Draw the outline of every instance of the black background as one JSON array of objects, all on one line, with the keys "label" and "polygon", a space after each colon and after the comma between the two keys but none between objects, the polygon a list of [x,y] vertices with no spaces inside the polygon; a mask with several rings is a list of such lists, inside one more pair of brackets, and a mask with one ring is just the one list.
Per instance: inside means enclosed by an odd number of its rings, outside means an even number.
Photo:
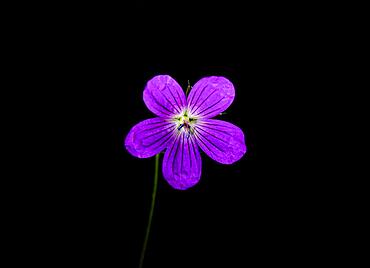
[{"label": "black background", "polygon": [[[212,13],[184,8],[181,14],[174,12],[154,12],[149,8],[138,7],[134,16],[125,18],[130,9],[122,13],[86,13],[91,20],[81,16],[75,16],[76,22],[69,25],[56,23],[48,31],[50,38],[40,46],[45,58],[43,62],[47,87],[54,90],[45,92],[47,99],[42,114],[52,110],[57,112],[45,120],[46,131],[41,138],[50,145],[44,155],[43,166],[43,179],[32,181],[37,205],[30,204],[32,218],[37,227],[31,236],[42,245],[34,258],[48,256],[48,264],[70,263],[96,265],[103,267],[137,267],[147,222],[153,185],[154,159],[139,159],[130,155],[123,146],[124,139],[130,128],[141,121],[154,116],[146,107],[142,99],[142,93],[147,81],[157,74],[169,74],[185,89],[188,79],[193,86],[202,76],[226,76],[235,86],[236,98],[225,114],[218,118],[238,125],[245,133],[248,153],[234,165],[220,165],[202,153],[202,178],[196,186],[186,191],[173,190],[160,174],[157,199],[145,263],[145,267],[238,267],[275,264],[294,265],[313,263],[328,253],[329,243],[333,243],[332,230],[328,219],[332,210],[332,200],[325,195],[330,183],[322,179],[315,170],[326,164],[318,158],[319,145],[311,140],[320,133],[320,127],[312,128],[313,99],[320,99],[322,85],[318,83],[325,61],[318,61],[318,54],[326,45],[312,38],[312,20],[299,19],[304,15],[302,9],[287,17],[272,7],[250,7],[244,10],[219,8]],[[220,17],[221,12],[229,15]]]}]

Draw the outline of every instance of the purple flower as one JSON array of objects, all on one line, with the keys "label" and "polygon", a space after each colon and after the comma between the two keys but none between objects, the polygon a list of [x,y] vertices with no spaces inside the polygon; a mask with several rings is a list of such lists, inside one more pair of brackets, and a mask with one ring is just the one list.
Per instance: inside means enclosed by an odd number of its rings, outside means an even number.
[{"label": "purple flower", "polygon": [[143,94],[144,101],[149,110],[159,117],[142,121],[131,129],[125,140],[125,146],[132,155],[141,158],[151,157],[165,150],[162,169],[164,177],[173,188],[183,190],[193,186],[200,180],[201,172],[201,159],[199,148],[203,150],[209,157],[222,164],[231,164],[238,160],[245,154],[247,149],[245,144],[244,135],[241,129],[230,123],[221,120],[211,119],[227,109],[233,101],[235,94],[234,86],[227,78],[214,76],[202,78],[194,85],[187,98],[179,84],[174,79],[167,75],[159,75],[151,79],[147,84]]}]

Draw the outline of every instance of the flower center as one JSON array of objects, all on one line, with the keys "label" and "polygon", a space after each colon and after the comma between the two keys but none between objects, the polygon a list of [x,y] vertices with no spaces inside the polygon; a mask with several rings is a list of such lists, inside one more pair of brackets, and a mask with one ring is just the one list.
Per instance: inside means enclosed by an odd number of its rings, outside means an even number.
[{"label": "flower center", "polygon": [[192,116],[191,116],[187,110],[185,110],[180,114],[175,116],[174,119],[175,124],[176,122],[177,128],[177,129],[179,133],[184,132],[188,134],[188,137],[192,134],[194,133],[194,127],[198,119]]}]

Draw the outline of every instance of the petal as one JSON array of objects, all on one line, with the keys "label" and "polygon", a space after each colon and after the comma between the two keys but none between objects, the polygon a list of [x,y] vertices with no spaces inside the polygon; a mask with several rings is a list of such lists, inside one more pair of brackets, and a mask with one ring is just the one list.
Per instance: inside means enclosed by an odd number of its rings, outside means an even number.
[{"label": "petal", "polygon": [[187,189],[195,185],[199,181],[201,174],[201,159],[198,147],[193,137],[187,137],[186,134],[182,133],[175,139],[170,143],[166,151],[164,156],[163,165],[162,169],[164,177],[171,186],[176,189],[183,190]]},{"label": "petal", "polygon": [[155,114],[162,117],[170,117],[175,114],[179,114],[186,105],[186,98],[184,93],[182,89],[178,83],[174,79],[167,75],[159,75],[151,79],[147,84],[144,91],[143,96],[144,101],[149,110]]},{"label": "petal", "polygon": [[246,153],[247,149],[245,143],[244,135],[241,129],[234,125],[230,123],[220,120],[206,119],[198,122],[194,129],[195,129],[195,136],[198,144],[203,151],[210,157],[216,161],[225,164],[231,164],[238,160]]},{"label": "petal", "polygon": [[233,84],[227,79],[223,77],[211,76],[213,77],[207,77],[200,80],[196,83],[190,92],[188,98],[188,102],[189,112],[194,116],[200,116],[205,118],[209,118],[213,117],[226,110],[234,100],[235,92]]},{"label": "petal", "polygon": [[153,118],[141,122],[133,127],[128,134],[125,140],[125,146],[128,151],[133,155],[140,158],[147,158],[157,154],[166,148],[168,144],[173,138],[174,131],[176,130],[176,125],[161,118]]}]

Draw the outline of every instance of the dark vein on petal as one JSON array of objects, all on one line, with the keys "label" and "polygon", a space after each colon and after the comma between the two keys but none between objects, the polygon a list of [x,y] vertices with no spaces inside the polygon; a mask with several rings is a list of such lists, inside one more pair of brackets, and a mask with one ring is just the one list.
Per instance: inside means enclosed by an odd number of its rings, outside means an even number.
[{"label": "dark vein on petal", "polygon": [[160,130],[154,133],[152,133],[146,136],[141,138],[143,140],[149,137],[151,137],[157,134],[165,131],[169,129],[175,127],[172,125],[164,129],[160,129]]},{"label": "dark vein on petal", "polygon": [[215,154],[212,152],[214,151],[210,149],[202,139],[198,136],[196,132],[194,132],[195,137],[196,135],[197,141],[203,142],[201,143],[208,149],[210,153]]},{"label": "dark vein on petal", "polygon": [[168,157],[170,157],[172,152],[172,150],[176,142],[176,139],[175,139],[172,144],[171,147],[170,151],[169,149]]},{"label": "dark vein on petal", "polygon": [[181,181],[181,177],[183,168],[183,162],[184,148],[185,144],[184,141],[185,135],[181,135],[183,136],[182,145],[181,157],[180,172],[180,179]]},{"label": "dark vein on petal", "polygon": [[[171,131],[170,131],[166,133],[162,136],[162,137],[156,140],[152,143],[147,146],[148,147],[150,147],[154,144],[158,142],[164,138],[165,137],[168,135],[168,137],[168,139],[161,143],[159,146],[155,147],[156,148],[157,148],[163,144],[164,142],[168,141],[171,136],[172,135],[169,135],[167,134],[171,134]],[[175,130],[175,129],[176,128],[172,129]],[[173,131],[172,134],[174,133]]]},{"label": "dark vein on petal", "polygon": [[173,103],[167,98],[165,94],[160,91],[160,92],[166,100],[174,109],[177,113],[180,113]]},{"label": "dark vein on petal", "polygon": [[[199,125],[204,126],[208,128],[209,126],[214,127],[218,128],[216,129],[223,128],[224,131],[233,131],[237,129],[238,129],[238,127],[233,125],[230,122],[229,124],[231,125],[226,124],[222,124],[219,122],[217,122],[221,120],[214,120],[210,121],[208,120],[204,120],[204,121],[196,125]],[[229,122],[222,121],[220,122],[227,123]],[[212,123],[212,121],[216,121],[216,123]]]},{"label": "dark vein on petal", "polygon": [[176,139],[175,139],[172,144],[170,149],[166,149],[169,150],[168,153],[168,157],[167,161],[163,160],[164,162],[163,166],[164,165],[166,165],[166,167],[169,160],[170,158],[171,160],[171,156],[173,148],[176,143]]},{"label": "dark vein on petal", "polygon": [[197,106],[196,110],[192,111],[193,114],[195,114],[195,113],[204,103],[207,99],[217,91],[217,89],[215,89],[209,96],[205,98],[203,102],[198,106]]},{"label": "dark vein on petal", "polygon": [[[169,116],[173,115],[173,112],[169,110],[164,106],[160,103],[158,101],[154,96],[154,94],[148,90],[149,94],[153,97],[152,98],[156,103],[156,104],[169,112],[168,114],[164,113]],[[164,111],[159,111],[162,112]]]},{"label": "dark vein on petal", "polygon": [[198,146],[195,142],[195,138],[191,137],[191,141],[193,150],[194,157],[196,162],[195,162],[197,170],[198,168],[198,173],[201,169],[201,164],[200,162],[200,167],[198,162],[201,161],[200,154],[199,155],[199,150]]},{"label": "dark vein on petal", "polygon": [[175,108],[178,113],[179,113],[181,112],[177,109],[181,109],[181,107],[178,103],[176,99],[171,90],[167,87],[167,88],[175,102],[178,108]]},{"label": "dark vein on petal", "polygon": [[204,126],[208,128],[206,129],[209,129],[223,133],[232,137],[235,136],[229,133],[229,132],[214,128],[210,127],[207,125],[201,124],[203,125],[198,124],[197,127],[203,130],[205,130],[201,127]]},{"label": "dark vein on petal", "polygon": [[[213,104],[214,105],[209,106],[200,112],[199,111],[197,115],[199,115],[203,113],[203,112],[208,110],[216,105],[222,101],[225,97],[222,97],[222,98]],[[204,114],[203,116],[205,116]]]},{"label": "dark vein on petal", "polygon": [[[234,126],[230,126],[223,124],[219,123],[217,120],[213,119],[212,121],[216,121],[216,123],[213,123],[209,120],[205,120],[202,122],[198,124],[200,124],[206,126],[210,125],[213,126],[218,127],[231,128]],[[225,124],[225,121],[221,121],[224,122]]]},{"label": "dark vein on petal", "polygon": [[173,177],[175,178],[174,166],[176,157],[178,150],[178,149],[180,146],[178,141],[180,140],[177,136],[177,140],[176,138],[175,142],[177,145],[176,150],[174,156],[174,161],[172,161],[172,167]]},{"label": "dark vein on petal", "polygon": [[192,158],[190,148],[189,139],[187,139],[187,144],[189,156],[189,160],[190,164],[189,162],[190,166],[190,171],[192,168]]},{"label": "dark vein on petal", "polygon": [[202,90],[200,94],[199,94],[197,99],[195,103],[190,107],[189,105],[189,107],[190,111],[193,107],[195,107],[198,102],[198,101],[200,97],[203,93],[204,91],[208,86],[208,83]]},{"label": "dark vein on petal", "polygon": [[184,106],[183,101],[180,95],[178,90],[176,90],[176,92],[180,101],[182,106],[180,108],[186,107],[185,106],[185,104]]},{"label": "dark vein on petal", "polygon": [[195,163],[196,167],[198,170],[199,172],[200,166],[199,168],[198,163],[199,157],[197,157],[197,151],[198,153],[199,154],[198,148],[196,147],[195,142],[193,139],[193,137],[191,137],[190,140],[192,145],[194,158],[196,162]]},{"label": "dark vein on petal", "polygon": [[224,150],[223,150],[219,147],[216,145],[205,136],[200,132],[199,131],[195,129],[196,132],[211,144],[220,151],[224,153]]},{"label": "dark vein on petal", "polygon": [[[207,123],[203,122],[196,125],[199,126],[205,126],[203,127],[214,129],[213,127],[217,128],[215,129],[217,130],[225,132],[225,131],[227,132],[234,131],[238,128],[234,126],[227,126],[219,124]],[[223,129],[220,129],[221,128]]]},{"label": "dark vein on petal", "polygon": [[215,112],[217,112],[216,114],[216,115],[213,116],[219,115],[217,114],[219,114],[218,110],[219,112],[220,108],[217,108],[212,111],[207,113],[208,114],[203,114],[200,116],[204,117]]},{"label": "dark vein on petal", "polygon": [[[147,126],[155,124],[159,124],[167,122],[168,124],[168,122],[162,119],[158,118],[160,117],[154,119],[159,119],[155,121],[157,122],[153,122],[142,124],[146,126]],[[148,120],[150,120],[149,118]],[[145,122],[144,120],[143,122]]]},{"label": "dark vein on petal", "polygon": [[200,127],[197,128],[202,129],[202,131],[203,131],[209,135],[223,142],[228,145],[229,143],[225,141],[211,133]]},{"label": "dark vein on petal", "polygon": [[[190,105],[194,99],[195,96],[197,91],[195,91],[191,90],[189,96],[188,95],[189,99],[187,101],[188,107],[190,107]],[[190,100],[190,96],[191,94],[191,98]],[[194,94],[191,93],[195,92],[194,93]]]},{"label": "dark vein on petal", "polygon": [[[168,139],[170,139],[174,136],[176,132],[172,131],[172,134],[171,132],[165,133],[168,134],[168,133],[171,135],[168,135],[167,139],[161,142],[161,144],[160,144],[156,147],[153,148],[156,149],[163,145],[164,144],[170,140]],[[173,130],[175,130],[174,128]],[[164,136],[166,136],[165,134]]]},{"label": "dark vein on petal", "polygon": [[164,127],[169,124],[172,124],[168,122],[164,123],[163,123],[160,125],[155,126],[148,129],[142,129],[135,134],[138,135],[140,133],[152,130],[157,128]]}]

